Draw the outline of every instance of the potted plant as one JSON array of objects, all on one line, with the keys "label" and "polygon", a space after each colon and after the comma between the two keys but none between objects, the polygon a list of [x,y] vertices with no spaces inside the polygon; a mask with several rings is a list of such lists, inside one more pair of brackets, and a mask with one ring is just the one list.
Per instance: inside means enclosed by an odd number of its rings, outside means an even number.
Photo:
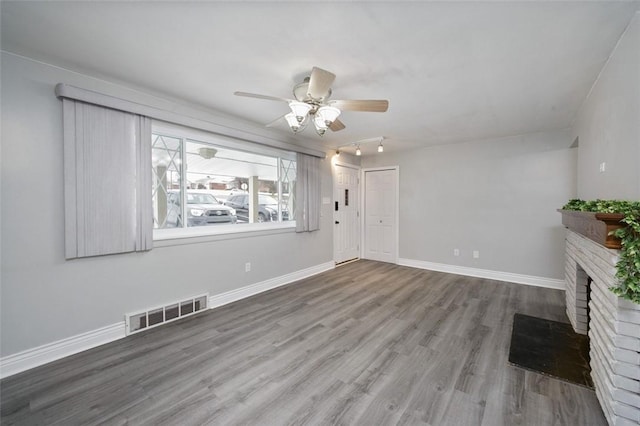
[{"label": "potted plant", "polygon": [[[640,305],[640,201],[601,200],[587,201],[572,199],[560,210],[563,215],[563,224],[571,229],[584,235],[610,248],[620,248],[619,260],[616,265],[617,271],[618,285],[609,289],[617,295]],[[579,214],[575,212],[587,212],[589,215]],[[592,216],[590,224],[587,216]],[[599,221],[602,225],[592,224]],[[602,240],[604,227],[604,241],[597,241]]]}]

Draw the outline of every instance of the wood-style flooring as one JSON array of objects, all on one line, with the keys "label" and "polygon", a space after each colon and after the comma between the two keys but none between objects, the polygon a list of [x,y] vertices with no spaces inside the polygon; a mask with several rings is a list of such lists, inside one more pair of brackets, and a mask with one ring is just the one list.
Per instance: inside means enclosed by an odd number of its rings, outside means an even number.
[{"label": "wood-style flooring", "polygon": [[446,274],[369,261],[360,261],[205,313],[132,336],[5,379],[1,381],[1,425],[91,425],[95,424],[134,425],[434,425],[606,425],[605,420],[593,391],[508,365],[508,356],[513,317],[515,312],[566,322],[562,291]]}]

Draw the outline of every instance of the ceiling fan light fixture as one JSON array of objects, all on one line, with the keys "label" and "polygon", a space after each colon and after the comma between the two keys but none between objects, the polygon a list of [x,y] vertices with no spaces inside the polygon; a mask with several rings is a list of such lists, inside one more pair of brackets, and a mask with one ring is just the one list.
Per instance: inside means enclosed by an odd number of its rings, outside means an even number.
[{"label": "ceiling fan light fixture", "polygon": [[316,129],[316,132],[321,136],[323,136],[328,128],[328,126],[321,115],[316,114],[313,119],[313,122]]},{"label": "ceiling fan light fixture", "polygon": [[[380,99],[358,100],[350,99],[344,100],[329,100],[332,95],[332,85],[336,77],[333,73],[318,67],[313,67],[310,75],[302,82],[293,86],[293,99],[238,91],[233,94],[239,96],[288,103],[291,113],[284,116],[291,130],[295,133],[302,132],[313,120],[315,130],[320,135],[324,135],[328,128],[335,133],[346,128],[345,124],[338,118],[342,111],[383,112],[388,111],[389,101]],[[267,124],[266,127],[271,127],[277,123],[281,118]]]},{"label": "ceiling fan light fixture", "polygon": [[292,101],[289,103],[289,107],[299,123],[302,123],[311,109],[312,109],[312,105],[306,103],[304,102]]},{"label": "ceiling fan light fixture", "polygon": [[294,112],[285,115],[285,117],[284,117],[292,131],[295,133],[300,129],[301,124],[298,120]]},{"label": "ceiling fan light fixture", "polygon": [[355,155],[357,156],[361,156],[362,154],[361,150],[359,146],[359,144],[356,148]]},{"label": "ceiling fan light fixture", "polygon": [[384,151],[384,148],[382,144],[382,141],[381,141],[378,146],[377,150],[380,154],[381,153]]},{"label": "ceiling fan light fixture", "polygon": [[330,106],[321,106],[316,113],[316,116],[319,116],[324,122],[328,127],[340,116],[341,112],[338,108]]}]

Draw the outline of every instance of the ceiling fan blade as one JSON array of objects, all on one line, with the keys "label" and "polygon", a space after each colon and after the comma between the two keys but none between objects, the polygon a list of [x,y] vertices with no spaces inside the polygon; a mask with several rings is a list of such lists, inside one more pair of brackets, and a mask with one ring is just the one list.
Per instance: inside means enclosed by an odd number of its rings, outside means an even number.
[{"label": "ceiling fan blade", "polygon": [[387,112],[389,104],[388,100],[334,100],[329,102],[330,105],[336,107],[341,110],[350,111],[375,112]]},{"label": "ceiling fan blade", "polygon": [[335,74],[317,67],[313,67],[310,77],[308,88],[308,95],[315,100],[323,100],[329,93],[332,84],[335,79]]},{"label": "ceiling fan blade", "polygon": [[291,102],[292,100],[284,98],[277,97],[265,95],[256,94],[244,92],[237,91],[233,93],[235,94],[234,95],[238,96],[255,98],[267,100],[281,101],[286,102]]},{"label": "ceiling fan blade", "polygon": [[336,132],[342,130],[346,127],[339,119],[337,119],[333,121],[329,127],[332,131]]},{"label": "ceiling fan blade", "polygon": [[281,116],[269,123],[264,126],[267,127],[272,127],[279,123],[282,119],[283,120],[286,114]]}]

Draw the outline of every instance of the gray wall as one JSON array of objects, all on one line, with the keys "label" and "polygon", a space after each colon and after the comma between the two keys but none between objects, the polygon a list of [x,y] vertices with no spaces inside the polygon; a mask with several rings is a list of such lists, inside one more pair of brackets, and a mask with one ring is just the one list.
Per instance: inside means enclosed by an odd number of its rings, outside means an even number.
[{"label": "gray wall", "polygon": [[[400,178],[399,257],[409,259],[551,278],[562,278],[564,263],[564,232],[557,209],[576,194],[576,149],[569,149],[571,140],[569,131],[558,131],[498,139],[438,146],[397,153],[385,153],[363,158],[362,167],[369,167],[398,165]],[[480,250],[480,259],[472,259],[472,250]],[[460,257],[453,257],[453,248],[461,249]]]},{"label": "gray wall", "polygon": [[[217,294],[332,260],[332,225],[330,205],[322,205],[321,231],[310,234],[285,233],[155,249],[150,252],[68,261],[64,261],[62,170],[62,129],[61,104],[53,95],[54,84],[63,82],[143,101],[156,98],[123,87],[4,53],[2,59],[1,268],[1,357],[122,321],[123,314],[202,292]],[[640,87],[638,63],[640,32],[637,14],[582,108],[573,130],[552,132],[426,148],[395,154],[389,152],[361,159],[362,167],[400,165],[400,258],[554,278],[563,278],[563,229],[556,209],[571,197],[640,199]],[[330,155],[323,163],[323,197],[332,197]],[[580,138],[579,154],[569,147],[576,135]],[[598,164],[607,161],[607,172],[599,173]],[[252,262],[252,272],[244,273],[244,262]],[[472,259],[471,250],[480,250],[480,259]],[[453,248],[461,249],[461,256],[453,257]]]},{"label": "gray wall", "polygon": [[[123,321],[126,313],[201,293],[217,294],[324,263],[332,260],[332,227],[330,205],[322,205],[321,231],[296,235],[292,232],[196,244],[156,248],[146,253],[128,254],[64,261],[63,170],[62,116],[61,102],[54,96],[54,84],[61,82],[129,97],[141,101],[152,98],[134,91],[50,66],[2,53],[2,87],[1,240],[2,248],[1,271],[1,356],[7,355]],[[331,198],[332,188],[330,157],[322,162],[322,195]],[[244,262],[252,262],[252,272],[244,273]]]},{"label": "gray wall", "polygon": [[[578,170],[578,196],[583,199],[617,199],[640,200],[640,16],[637,12],[626,32],[621,39],[583,105],[573,128],[573,135],[579,137]],[[607,163],[605,172],[600,172],[599,165],[603,162]]]}]

